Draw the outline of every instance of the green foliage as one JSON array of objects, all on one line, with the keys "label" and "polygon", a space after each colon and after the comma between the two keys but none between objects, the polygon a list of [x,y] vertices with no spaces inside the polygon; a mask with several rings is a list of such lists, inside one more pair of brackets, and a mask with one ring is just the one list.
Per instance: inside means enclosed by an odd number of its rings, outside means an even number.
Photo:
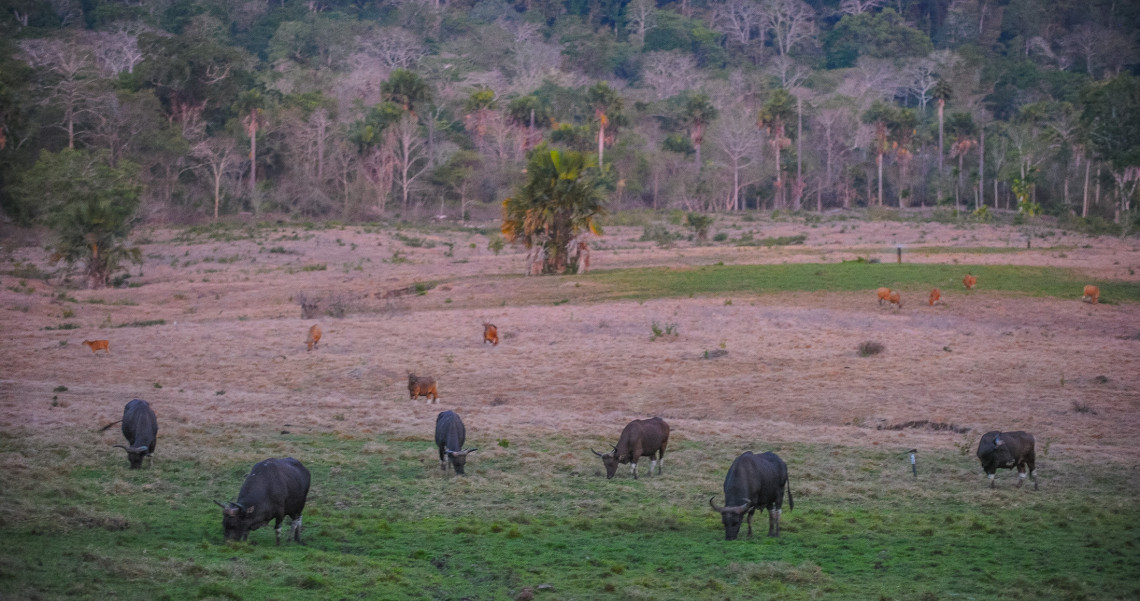
[{"label": "green foliage", "polygon": [[531,153],[527,168],[528,180],[514,195],[503,202],[503,234],[511,243],[521,243],[529,250],[540,247],[544,250],[543,273],[563,273],[568,266],[569,254],[568,246],[573,238],[584,232],[601,233],[594,218],[605,212],[604,199],[597,167],[593,156],[573,151],[559,151],[542,145]]},{"label": "green foliage", "polygon": [[844,15],[832,30],[823,36],[823,45],[828,69],[853,67],[860,56],[895,59],[906,57],[925,57],[934,50],[930,38],[921,31],[908,26],[904,19],[893,9],[888,7],[879,12],[868,11],[855,15]]},{"label": "green foliage", "polygon": [[1091,85],[1084,95],[1083,121],[1088,129],[1091,147],[1098,157],[1110,163],[1115,170],[1122,171],[1129,167],[1140,167],[1140,121],[1140,77],[1124,74],[1103,83]]},{"label": "green foliage", "polygon": [[392,102],[400,106],[405,110],[414,114],[417,105],[431,102],[433,96],[429,85],[423,78],[414,72],[403,69],[397,69],[392,71],[387,80],[381,84],[380,88],[382,96],[385,101]]},{"label": "green foliage", "polygon": [[54,239],[51,245],[53,262],[64,262],[69,269],[82,262],[89,287],[104,288],[113,274],[125,268],[124,261],[142,264],[141,250],[126,245],[142,188],[136,182],[138,167],[125,161],[113,167],[107,161],[106,153],[65,149],[57,153],[43,152],[35,165],[21,177],[16,192],[25,219],[44,224],[54,232]]},{"label": "green foliage", "polygon": [[686,215],[686,225],[693,230],[698,240],[707,240],[709,230],[715,220],[712,216],[691,212]]}]

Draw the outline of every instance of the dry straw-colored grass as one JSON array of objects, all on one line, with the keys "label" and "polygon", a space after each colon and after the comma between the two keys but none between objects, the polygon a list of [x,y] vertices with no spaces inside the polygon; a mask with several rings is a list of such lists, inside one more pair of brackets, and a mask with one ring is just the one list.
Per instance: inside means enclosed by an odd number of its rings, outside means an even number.
[{"label": "dry straw-colored grass", "polygon": [[[145,245],[142,288],[100,291],[68,290],[34,280],[32,295],[0,287],[0,323],[8,336],[0,352],[0,421],[7,436],[30,436],[65,453],[111,445],[118,433],[87,433],[116,418],[130,398],[148,398],[160,416],[160,457],[199,457],[209,462],[231,463],[202,446],[207,440],[227,448],[247,427],[336,434],[353,439],[384,435],[429,440],[437,412],[452,408],[464,415],[470,442],[492,453],[494,440],[557,433],[586,446],[615,438],[629,419],[659,414],[671,422],[676,440],[714,439],[748,448],[783,441],[952,449],[963,437],[948,431],[875,429],[880,425],[926,420],[976,428],[1031,430],[1056,453],[1133,462],[1140,456],[1134,442],[1140,435],[1140,353],[1136,340],[1119,338],[1140,328],[1140,307],[1131,302],[1091,307],[1073,299],[1022,298],[978,290],[940,306],[883,312],[862,293],[792,293],[724,298],[692,298],[551,305],[577,283],[573,278],[522,278],[519,251],[492,254],[480,234],[453,231],[421,234],[436,247],[409,247],[387,233],[348,229],[309,232],[285,241],[289,231],[260,234],[261,239],[190,244],[167,241]],[[806,227],[801,224],[763,224],[763,236],[808,234],[806,245],[783,249],[714,246],[661,248],[636,241],[641,228],[613,228],[593,256],[594,267],[728,263],[836,261],[879,252],[892,261],[893,245],[1001,246],[1018,241],[1012,230],[981,226],[966,230],[932,224],[860,222]],[[1065,258],[1054,252],[908,254],[908,260],[1068,266],[1100,277],[1131,278],[1126,269],[1140,263],[1140,252],[1119,239],[1090,239],[1064,234]],[[343,318],[300,319],[296,290],[340,293],[354,308]],[[406,372],[429,374],[439,382],[439,404],[407,401]],[[115,354],[94,356],[78,342],[95,336],[111,339]],[[851,351],[870,338],[891,351],[870,362]],[[319,350],[305,352],[305,333],[315,320],[325,332]],[[651,340],[652,323],[677,324],[678,335],[665,342]],[[496,348],[480,343],[484,321],[497,323],[502,341]],[[384,295],[419,282],[439,284],[425,294]],[[82,329],[49,332],[67,309]],[[101,326],[159,319],[166,325],[113,329]],[[11,258],[42,262],[42,250],[21,248]],[[710,348],[729,351],[714,362],[701,359]],[[21,469],[19,453],[6,453],[8,469]],[[397,250],[411,262],[385,263]],[[1097,412],[1073,412],[1078,400]],[[302,271],[311,264],[327,264],[326,271]],[[61,290],[80,302],[52,299]],[[172,233],[159,231],[150,238],[170,241]],[[278,245],[289,252],[258,252]]]}]

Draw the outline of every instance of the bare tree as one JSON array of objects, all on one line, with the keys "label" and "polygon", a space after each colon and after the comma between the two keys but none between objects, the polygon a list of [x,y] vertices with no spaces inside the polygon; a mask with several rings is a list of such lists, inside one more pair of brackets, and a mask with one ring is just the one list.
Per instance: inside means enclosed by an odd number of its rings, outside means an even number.
[{"label": "bare tree", "polygon": [[921,113],[925,114],[927,104],[932,97],[931,93],[939,80],[937,73],[938,66],[934,61],[924,57],[913,62],[906,68],[903,76],[908,93],[914,96],[918,102]]},{"label": "bare tree", "polygon": [[401,119],[391,126],[393,145],[392,152],[395,162],[394,166],[395,182],[400,188],[402,196],[403,211],[406,217],[409,207],[409,201],[418,179],[427,171],[429,164],[427,158],[425,140],[420,134],[418,120],[410,115],[404,115]]},{"label": "bare tree", "polygon": [[714,7],[712,17],[712,25],[714,29],[726,35],[729,40],[741,46],[749,46],[753,41],[754,36],[759,34],[763,21],[763,14],[760,5],[754,0],[728,0]]},{"label": "bare tree", "polygon": [[812,73],[810,68],[785,55],[781,55],[774,58],[771,62],[769,72],[780,80],[780,86],[789,90],[800,87]]},{"label": "bare tree", "polygon": [[732,183],[726,208],[731,211],[742,210],[741,191],[760,180],[757,168],[760,164],[763,141],[763,135],[760,129],[755,127],[756,116],[738,107],[735,107],[721,116],[712,131],[713,145],[725,165],[732,175]]},{"label": "bare tree", "polygon": [[238,171],[241,166],[242,153],[238,150],[236,141],[231,137],[213,136],[192,145],[191,155],[200,162],[199,167],[207,171],[212,180],[214,204],[213,219],[217,220],[219,216],[222,184],[225,179]]},{"label": "bare tree", "polygon": [[657,25],[657,12],[655,0],[631,0],[627,7],[627,27],[630,32],[638,41],[639,45],[643,44],[646,33]]},{"label": "bare tree", "polygon": [[840,13],[846,15],[858,15],[884,6],[888,0],[842,0],[839,9]]},{"label": "bare tree", "polygon": [[696,62],[691,53],[682,53],[674,51],[647,52],[643,61],[643,79],[646,85],[654,91],[656,100],[669,98],[685,90],[700,88],[705,76],[697,67]]},{"label": "bare tree", "polygon": [[368,56],[373,57],[390,70],[395,69],[412,69],[428,53],[419,36],[399,27],[382,27],[368,32],[357,38],[357,46],[361,52]]},{"label": "bare tree", "polygon": [[1086,23],[1077,27],[1062,39],[1062,43],[1068,55],[1075,60],[1083,61],[1087,74],[1095,77],[1095,69],[1098,65],[1102,47],[1101,39],[1106,33],[1105,29],[1092,24]]},{"label": "bare tree", "polygon": [[849,76],[844,78],[837,90],[839,94],[856,99],[858,108],[865,108],[878,99],[889,99],[896,96],[901,86],[899,72],[891,61],[862,57],[858,61],[855,71]]},{"label": "bare tree", "polygon": [[764,0],[762,4],[762,27],[772,32],[774,41],[778,54],[786,55],[798,44],[812,38],[816,31],[814,20],[815,12],[810,6],[801,0]]},{"label": "bare tree", "polygon": [[[821,147],[824,160],[824,180],[822,185],[823,191],[834,192],[834,174],[838,171],[842,172],[843,168],[835,169],[844,164],[852,149],[852,143],[847,140],[852,136],[857,125],[857,121],[849,108],[835,107],[830,107],[819,110],[814,120],[822,130],[821,135],[816,136]],[[850,208],[850,195],[843,194],[843,208]],[[821,192],[817,197],[817,210],[822,211],[823,200]]]},{"label": "bare tree", "polygon": [[105,77],[114,77],[123,72],[132,73],[134,66],[141,62],[144,57],[142,50],[138,47],[138,28],[129,28],[122,25],[118,30],[107,32],[85,32],[82,37],[82,41],[91,48],[101,74]]},{"label": "bare tree", "polygon": [[58,121],[52,124],[67,133],[68,148],[74,148],[77,136],[86,131],[86,119],[90,117],[95,99],[102,95],[102,84],[95,75],[93,59],[89,51],[68,40],[36,39],[22,41],[21,49],[28,64],[37,68],[41,93],[40,104],[54,108],[59,111]]}]

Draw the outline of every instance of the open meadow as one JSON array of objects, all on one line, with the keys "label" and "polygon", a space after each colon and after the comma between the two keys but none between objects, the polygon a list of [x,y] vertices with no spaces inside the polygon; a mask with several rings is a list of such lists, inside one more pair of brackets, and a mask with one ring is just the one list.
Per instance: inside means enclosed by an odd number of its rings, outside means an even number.
[{"label": "open meadow", "polygon": [[[1028,250],[1024,228],[851,218],[717,219],[712,243],[696,245],[665,220],[653,240],[646,224],[610,225],[594,249],[589,275],[523,278],[523,250],[487,248],[496,225],[364,226],[276,223],[138,231],[145,262],[118,288],[88,291],[38,277],[49,269],[41,242],[23,232],[0,240],[0,490],[0,599],[539,599],[1124,600],[1140,597],[1140,240],[1034,228]],[[313,473],[301,540],[274,546],[271,526],[252,532],[247,542],[223,543],[219,502],[233,499],[254,462],[284,455],[300,459]],[[781,538],[766,538],[767,515],[755,517],[756,536],[728,542],[708,499],[724,504],[722,482],[732,460],[744,450],[776,451],[788,465],[794,509],[784,506]],[[590,449],[610,450],[626,422],[656,414],[673,427],[662,474],[632,479],[624,465],[610,481]],[[1026,430],[1036,435],[1039,489],[1015,487],[1016,473],[1001,469],[991,490],[974,454],[981,434],[993,430]],[[101,432],[133,397],[149,400],[160,421],[156,454],[139,470],[129,470],[118,425]],[[472,453],[464,477],[441,472],[432,439],[435,416],[447,408],[463,416]],[[408,400],[408,372],[437,378],[439,403]],[[880,285],[902,291],[900,310],[875,302]],[[306,351],[305,332],[317,322],[325,333],[316,350]],[[483,322],[497,324],[501,344],[482,344]],[[1101,304],[1080,301],[1084,284],[1100,286]],[[317,302],[317,316],[302,320],[301,298]],[[84,340],[108,339],[110,352],[91,352]],[[911,476],[908,449],[917,449],[918,477]],[[932,287],[941,288],[943,304],[925,303]],[[883,351],[862,357],[864,342],[878,342]],[[960,281],[969,272],[979,279],[969,292]]]}]

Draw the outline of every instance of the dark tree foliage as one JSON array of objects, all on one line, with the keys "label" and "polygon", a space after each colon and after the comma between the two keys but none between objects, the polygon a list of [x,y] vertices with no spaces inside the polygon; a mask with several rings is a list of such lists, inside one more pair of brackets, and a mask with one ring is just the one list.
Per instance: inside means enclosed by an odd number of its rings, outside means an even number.
[{"label": "dark tree foliage", "polygon": [[888,8],[878,13],[866,12],[856,15],[845,15],[831,31],[823,36],[823,44],[826,55],[826,66],[830,69],[853,67],[860,56],[879,58],[893,58],[925,56],[933,50],[930,38],[921,31],[908,26],[901,16],[892,9]]}]

